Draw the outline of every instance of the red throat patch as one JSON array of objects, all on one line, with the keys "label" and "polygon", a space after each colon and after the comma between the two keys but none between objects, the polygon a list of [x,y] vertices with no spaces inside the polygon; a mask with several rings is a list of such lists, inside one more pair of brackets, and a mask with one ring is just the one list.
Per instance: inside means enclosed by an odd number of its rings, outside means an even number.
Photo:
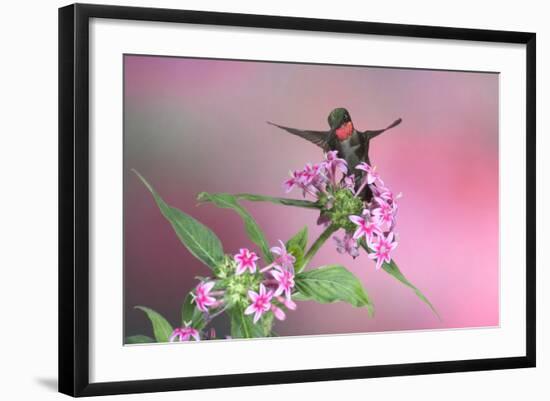
[{"label": "red throat patch", "polygon": [[340,126],[340,127],[336,129],[335,133],[339,140],[342,141],[348,139],[352,134],[354,129],[351,121],[348,121]]}]

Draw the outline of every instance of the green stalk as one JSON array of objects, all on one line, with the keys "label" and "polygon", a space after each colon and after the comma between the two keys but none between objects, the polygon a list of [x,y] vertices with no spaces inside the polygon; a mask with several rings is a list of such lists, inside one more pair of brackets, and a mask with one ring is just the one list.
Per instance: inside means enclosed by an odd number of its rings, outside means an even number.
[{"label": "green stalk", "polygon": [[304,260],[302,269],[305,269],[311,260],[321,247],[331,235],[339,229],[339,227],[334,225],[329,225],[321,234],[311,246],[307,252],[304,256]]},{"label": "green stalk", "polygon": [[243,193],[232,195],[239,199],[255,202],[269,202],[282,205],[299,207],[313,209],[321,209],[321,205],[317,202],[305,200],[285,198],[276,197]]}]

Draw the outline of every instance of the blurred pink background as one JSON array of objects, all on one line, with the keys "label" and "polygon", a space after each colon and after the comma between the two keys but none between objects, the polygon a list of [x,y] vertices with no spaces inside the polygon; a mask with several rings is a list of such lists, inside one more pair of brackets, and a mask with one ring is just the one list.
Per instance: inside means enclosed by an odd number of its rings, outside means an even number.
[{"label": "blurred pink background", "polygon": [[[125,335],[152,333],[148,320],[132,306],[146,305],[165,315],[174,325],[180,321],[180,306],[187,292],[196,285],[195,275],[208,275],[209,269],[192,257],[179,241],[168,223],[161,215],[151,196],[130,170],[135,167],[170,204],[192,215],[218,233],[227,253],[235,253],[239,247],[253,247],[236,213],[209,205],[197,206],[196,195],[200,192],[247,192],[285,197],[281,184],[290,170],[322,159],[322,151],[312,144],[266,124],[267,120],[297,128],[325,130],[327,114],[335,107],[346,107],[359,130],[383,128],[400,116],[404,123],[371,141],[370,158],[394,193],[402,192],[397,227],[400,242],[394,257],[403,273],[428,297],[441,315],[441,320],[409,289],[383,271],[375,271],[374,263],[364,255],[356,259],[337,253],[331,240],[316,256],[312,265],[341,263],[361,278],[375,305],[375,317],[343,303],[321,305],[310,302],[299,303],[297,311],[288,313],[286,321],[276,323],[275,330],[279,335],[300,335],[491,326],[499,325],[498,116],[498,74],[233,61],[140,56],[125,56],[124,138],[125,288]],[[310,229],[310,243],[319,233],[316,211],[247,202],[246,206],[265,231],[269,241],[286,240],[306,224]],[[215,324],[221,335],[228,334],[228,322],[223,318]],[[302,197],[297,191],[289,196]]]}]

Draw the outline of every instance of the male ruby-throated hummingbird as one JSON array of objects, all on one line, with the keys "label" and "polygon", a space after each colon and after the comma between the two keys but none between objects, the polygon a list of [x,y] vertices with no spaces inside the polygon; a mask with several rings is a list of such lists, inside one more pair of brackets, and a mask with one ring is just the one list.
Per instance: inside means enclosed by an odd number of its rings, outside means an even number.
[{"label": "male ruby-throated hummingbird", "polygon": [[[358,131],[354,126],[349,113],[345,108],[336,108],[330,112],[328,118],[329,130],[325,131],[302,130],[291,128],[268,122],[268,123],[284,130],[290,133],[301,137],[319,146],[326,152],[330,150],[337,150],[339,157],[344,159],[348,165],[348,174],[353,173],[355,176],[356,190],[360,183],[363,172],[354,168],[360,163],[365,162],[370,165],[369,150],[370,140],[381,134],[387,130],[401,124],[401,117],[384,129],[374,130]],[[365,191],[362,195],[365,200],[370,200],[372,194],[367,186]]]}]

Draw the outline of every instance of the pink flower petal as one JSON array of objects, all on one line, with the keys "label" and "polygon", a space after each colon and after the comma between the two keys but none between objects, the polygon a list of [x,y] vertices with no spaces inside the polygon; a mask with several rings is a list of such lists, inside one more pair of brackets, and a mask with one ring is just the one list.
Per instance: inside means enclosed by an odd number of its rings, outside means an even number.
[{"label": "pink flower petal", "polygon": [[251,304],[245,309],[244,314],[248,315],[256,312],[256,308],[254,304]]},{"label": "pink flower petal", "polygon": [[255,315],[254,316],[253,322],[254,324],[258,322],[257,321],[261,318],[262,314],[262,312],[260,311],[256,311]]},{"label": "pink flower petal", "polygon": [[266,292],[266,289],[264,285],[262,284],[260,284],[259,295],[260,296],[265,296]]},{"label": "pink flower petal", "polygon": [[277,319],[282,321],[285,320],[286,316],[283,310],[273,305],[271,309],[274,315]]}]

